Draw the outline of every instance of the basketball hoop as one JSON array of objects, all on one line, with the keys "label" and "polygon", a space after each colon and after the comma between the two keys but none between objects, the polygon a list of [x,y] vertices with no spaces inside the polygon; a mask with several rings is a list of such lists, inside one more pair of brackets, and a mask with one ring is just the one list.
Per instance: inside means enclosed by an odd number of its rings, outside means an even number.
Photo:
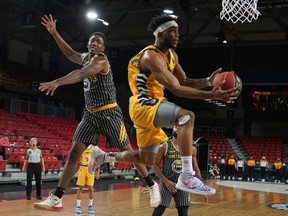
[{"label": "basketball hoop", "polygon": [[248,22],[252,22],[253,18],[255,21],[261,13],[257,10],[257,4],[258,0],[222,0],[222,10],[220,13],[220,18],[221,20],[225,18],[227,21],[231,21],[235,23],[239,21],[243,23],[247,20]]}]

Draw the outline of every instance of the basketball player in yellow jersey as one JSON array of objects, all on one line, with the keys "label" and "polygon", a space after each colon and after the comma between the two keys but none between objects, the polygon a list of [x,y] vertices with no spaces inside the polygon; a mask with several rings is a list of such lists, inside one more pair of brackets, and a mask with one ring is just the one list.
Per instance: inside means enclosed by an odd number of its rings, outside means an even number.
[{"label": "basketball player in yellow jersey", "polygon": [[[138,154],[117,153],[116,160],[137,163],[142,163],[150,165],[154,163],[159,144],[166,141],[168,137],[161,128],[164,127],[168,128],[177,125],[181,125],[178,132],[179,149],[182,163],[182,172],[179,177],[176,187],[180,189],[188,192],[207,195],[215,194],[215,189],[205,186],[202,181],[195,177],[192,165],[192,151],[193,133],[195,116],[193,112],[182,108],[168,101],[164,96],[164,88],[166,88],[176,96],[193,99],[215,99],[225,101],[233,100],[237,98],[237,89],[235,88],[225,91],[220,89],[223,82],[209,91],[201,90],[204,87],[211,86],[216,74],[220,72],[221,68],[212,73],[210,77],[199,79],[190,79],[186,77],[185,73],[179,63],[177,54],[174,50],[177,46],[179,40],[178,25],[175,18],[165,15],[161,15],[152,19],[148,27],[153,33],[155,37],[155,41],[154,45],[147,46],[129,61],[128,70],[128,75],[129,85],[133,95],[130,99],[129,110],[130,116],[136,129],[139,150]],[[97,166],[105,161],[105,156],[101,150],[94,149],[99,152],[94,154],[94,159],[90,161]]]},{"label": "basketball player in yellow jersey", "polygon": [[[78,185],[77,198],[77,206],[75,210],[76,214],[82,214],[81,205],[81,195],[84,187],[86,186],[88,187],[89,195],[89,199],[88,210],[90,214],[95,214],[95,211],[93,207],[93,195],[94,177],[95,179],[94,174],[90,174],[88,171],[88,166],[90,159],[92,151],[95,147],[93,145],[89,145],[86,150],[82,153],[79,171],[78,174],[78,178],[76,184]],[[100,168],[96,173],[96,179],[98,180],[100,176]]]}]

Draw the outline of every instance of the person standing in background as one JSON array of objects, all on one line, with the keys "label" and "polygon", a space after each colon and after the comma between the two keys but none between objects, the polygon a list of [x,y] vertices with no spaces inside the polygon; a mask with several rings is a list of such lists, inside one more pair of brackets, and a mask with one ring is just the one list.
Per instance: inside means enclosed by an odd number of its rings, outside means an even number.
[{"label": "person standing in background", "polygon": [[236,163],[236,167],[238,180],[242,180],[243,176],[244,166],[244,161],[240,158],[238,158],[238,161]]},{"label": "person standing in background", "polygon": [[2,155],[4,160],[6,160],[6,156],[5,149],[9,146],[10,142],[8,137],[8,133],[4,133],[3,137],[0,139],[0,153],[1,153],[0,155]]},{"label": "person standing in background", "polygon": [[231,156],[228,161],[228,180],[234,180],[235,174],[235,160],[233,156]]},{"label": "person standing in background", "polygon": [[261,177],[261,181],[264,182],[265,182],[266,178],[266,171],[268,167],[268,163],[269,164],[267,160],[266,161],[266,157],[263,156],[261,160],[260,161],[260,165]]},{"label": "person standing in background", "polygon": [[253,158],[254,157],[250,157],[248,161],[247,160],[248,175],[247,181],[254,181],[254,176],[255,162]]},{"label": "person standing in background", "polygon": [[275,183],[280,183],[281,181],[281,173],[282,163],[280,159],[281,158],[277,158],[276,162],[274,163],[275,171]]},{"label": "person standing in background", "polygon": [[221,175],[224,180],[225,180],[226,176],[226,160],[225,155],[222,154],[221,156],[220,163],[220,177]]},{"label": "person standing in background", "polygon": [[91,157],[91,153],[94,148],[94,146],[93,145],[89,145],[85,151],[82,154],[80,161],[80,166],[78,174],[78,178],[76,184],[78,185],[77,198],[77,205],[75,210],[76,214],[82,214],[81,205],[81,195],[83,191],[83,189],[86,185],[88,187],[89,195],[89,199],[88,210],[90,214],[95,214],[95,211],[93,205],[93,189],[95,176],[97,181],[100,177],[100,169],[95,173],[96,177],[93,172],[91,175],[88,171],[88,165]]},{"label": "person standing in background", "polygon": [[40,200],[42,199],[41,194],[41,181],[42,173],[41,171],[45,172],[45,168],[44,159],[41,150],[37,148],[37,145],[38,141],[36,137],[34,137],[30,139],[29,144],[30,142],[30,147],[27,151],[24,158],[24,163],[22,169],[24,173],[27,169],[27,177],[26,194],[26,198],[27,200],[31,200],[32,185],[33,175],[35,176],[36,188],[36,199]]}]

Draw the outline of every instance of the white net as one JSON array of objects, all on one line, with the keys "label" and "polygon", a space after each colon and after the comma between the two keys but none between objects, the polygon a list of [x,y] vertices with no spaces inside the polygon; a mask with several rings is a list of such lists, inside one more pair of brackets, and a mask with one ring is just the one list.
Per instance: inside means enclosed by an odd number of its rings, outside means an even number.
[{"label": "white net", "polygon": [[231,21],[235,23],[239,21],[243,23],[244,21],[252,22],[253,18],[255,21],[261,13],[257,10],[257,4],[258,0],[222,0],[222,10],[220,13],[220,18],[221,20],[225,18],[227,21]]}]

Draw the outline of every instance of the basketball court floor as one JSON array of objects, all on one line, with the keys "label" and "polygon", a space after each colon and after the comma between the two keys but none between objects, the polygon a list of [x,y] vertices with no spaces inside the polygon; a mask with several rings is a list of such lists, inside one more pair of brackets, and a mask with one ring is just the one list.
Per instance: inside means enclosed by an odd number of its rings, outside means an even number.
[{"label": "basketball court floor", "polygon": [[[288,215],[288,185],[282,184],[265,183],[257,182],[224,181],[209,180],[205,182],[217,190],[216,194],[208,197],[208,202],[205,202],[204,196],[191,194],[190,197],[191,205],[189,208],[189,215],[194,216],[222,216],[227,215],[240,216],[281,216]],[[103,180],[95,183],[94,206],[97,215],[106,216],[147,216],[152,215],[153,210],[149,204],[149,195],[141,193],[141,186],[143,186],[141,182],[125,181],[108,183]],[[60,212],[54,212],[37,210],[33,208],[33,203],[37,201],[33,198],[29,201],[25,199],[25,191],[4,192],[0,193],[0,216],[44,216],[61,215],[66,216],[75,215],[76,195],[77,187],[71,186],[67,191],[63,199],[64,210]],[[82,216],[90,215],[87,210],[88,200],[88,192],[82,193]],[[172,200],[170,207],[164,213],[165,216],[174,216],[178,214],[173,201]],[[43,198],[45,198],[51,189],[42,189]]]}]

